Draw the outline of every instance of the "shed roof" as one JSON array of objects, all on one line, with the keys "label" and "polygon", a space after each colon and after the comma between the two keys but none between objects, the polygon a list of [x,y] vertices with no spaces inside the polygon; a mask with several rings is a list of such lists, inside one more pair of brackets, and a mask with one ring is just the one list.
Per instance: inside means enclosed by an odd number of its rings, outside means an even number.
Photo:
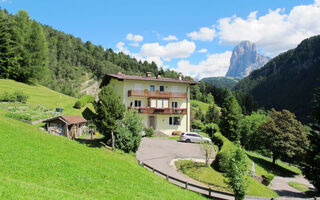
[{"label": "shed roof", "polygon": [[69,125],[74,124],[84,123],[88,121],[81,116],[77,115],[75,116],[59,116],[48,119],[43,121],[43,122],[47,122],[58,119]]}]

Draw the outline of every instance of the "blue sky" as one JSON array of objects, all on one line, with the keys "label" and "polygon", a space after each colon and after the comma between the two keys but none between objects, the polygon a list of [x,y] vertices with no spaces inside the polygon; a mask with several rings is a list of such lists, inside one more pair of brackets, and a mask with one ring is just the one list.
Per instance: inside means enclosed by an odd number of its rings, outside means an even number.
[{"label": "blue sky", "polygon": [[165,0],[157,1],[152,0],[130,1],[119,0],[115,1],[90,0],[92,1],[72,0],[67,1],[57,0],[53,1],[39,0],[28,1],[24,0],[0,0],[1,9],[6,9],[11,13],[15,13],[21,9],[26,10],[31,18],[65,32],[79,37],[84,41],[88,40],[97,45],[101,45],[105,48],[111,48],[117,51],[122,51],[138,59],[154,61],[159,65],[164,67],[178,70],[187,75],[199,78],[210,76],[224,76],[228,68],[231,52],[234,46],[243,40],[249,40],[256,43],[258,49],[262,54],[273,57],[284,51],[294,47],[304,39],[313,35],[320,34],[320,0],[261,1],[253,0],[227,0],[169,1]]}]

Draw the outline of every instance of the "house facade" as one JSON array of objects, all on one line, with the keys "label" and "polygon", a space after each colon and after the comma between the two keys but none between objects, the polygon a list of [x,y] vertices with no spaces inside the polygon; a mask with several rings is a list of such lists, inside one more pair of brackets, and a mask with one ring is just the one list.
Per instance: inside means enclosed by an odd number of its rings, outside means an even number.
[{"label": "house facade", "polygon": [[179,79],[163,78],[159,76],[153,78],[149,72],[144,76],[135,76],[125,75],[121,73],[115,74],[110,74],[106,75],[101,85],[102,86],[110,84],[121,99],[123,104],[129,109],[136,109],[142,117],[145,128],[152,128],[155,130],[163,132],[167,135],[171,135],[173,131],[177,131],[186,132],[190,131],[190,117],[191,113],[190,106],[190,86],[198,83],[197,82],[186,80],[182,80],[180,76]]},{"label": "house facade", "polygon": [[86,123],[87,121],[81,116],[56,116],[58,117],[51,118],[44,121],[42,121],[46,123],[45,127],[47,132],[51,134],[58,135],[60,135],[68,137],[69,139],[73,139],[78,137],[85,133],[86,127]]}]

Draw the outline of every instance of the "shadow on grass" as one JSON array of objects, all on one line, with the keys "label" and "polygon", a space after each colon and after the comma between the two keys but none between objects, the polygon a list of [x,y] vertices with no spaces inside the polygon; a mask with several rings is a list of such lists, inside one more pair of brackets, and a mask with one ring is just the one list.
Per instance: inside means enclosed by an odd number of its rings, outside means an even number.
[{"label": "shadow on grass", "polygon": [[276,164],[277,165],[273,165],[271,161],[266,160],[262,158],[252,156],[248,154],[246,155],[254,162],[259,165],[263,168],[270,173],[270,172],[277,176],[288,177],[293,177],[298,174],[287,169],[283,167]]},{"label": "shadow on grass", "polygon": [[89,147],[98,148],[105,146],[101,143],[101,142],[105,141],[103,139],[105,138],[97,138],[90,140],[92,139],[86,139],[76,138],[75,140],[80,143],[83,144],[84,144]]}]

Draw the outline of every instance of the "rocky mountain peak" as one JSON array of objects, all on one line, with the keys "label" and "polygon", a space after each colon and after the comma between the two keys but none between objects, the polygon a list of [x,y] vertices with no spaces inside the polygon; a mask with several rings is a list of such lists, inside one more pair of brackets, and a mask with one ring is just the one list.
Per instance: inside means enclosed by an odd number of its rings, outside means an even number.
[{"label": "rocky mountain peak", "polygon": [[241,43],[236,46],[233,50],[232,55],[230,60],[230,64],[229,69],[226,75],[226,76],[235,77],[244,77],[250,74],[252,71],[261,67],[265,64],[270,60],[270,58],[260,55],[257,51],[256,46],[255,44],[250,42],[251,41],[242,41]]}]

